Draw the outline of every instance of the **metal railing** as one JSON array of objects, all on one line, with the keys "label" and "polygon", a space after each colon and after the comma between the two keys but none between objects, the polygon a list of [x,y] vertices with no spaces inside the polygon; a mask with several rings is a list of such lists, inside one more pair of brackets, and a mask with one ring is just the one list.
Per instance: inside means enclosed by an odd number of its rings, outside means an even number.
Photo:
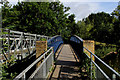
[{"label": "metal railing", "polygon": [[[94,58],[92,58],[94,55],[95,59],[99,60],[102,64],[103,64],[114,73],[112,76],[116,75],[115,76],[114,78],[113,76],[113,79],[116,78],[117,75],[120,79],[120,74],[118,73],[112,68],[98,57],[86,48],[84,46],[84,50],[85,49],[89,52],[91,57],[88,56],[87,54],[86,54],[88,58],[90,58],[91,62],[91,70],[92,68],[92,63],[97,67],[104,76],[106,79],[111,80],[109,77],[110,76],[106,76],[108,75],[101,69],[97,63],[92,60]],[[91,72],[91,76],[92,78],[92,74]]]},{"label": "metal railing", "polygon": [[36,41],[41,39],[42,38],[46,38],[47,40],[51,38],[50,37],[41,35],[27,33],[16,31],[4,29],[1,31],[5,33],[6,34],[2,34],[0,37],[0,39],[4,39],[3,43],[1,43],[7,45],[8,48],[6,48],[8,49],[3,51],[4,54],[0,54],[0,59],[2,63],[3,61],[4,60],[9,60],[11,55],[14,55],[17,59],[17,56],[18,54],[22,56],[24,58],[35,51],[35,45]]},{"label": "metal railing", "polygon": [[[104,62],[103,60],[102,60],[90,51],[90,50],[87,49],[87,48],[83,47],[83,53],[90,59],[90,77],[91,77],[91,80],[93,79],[93,74],[92,71],[93,71],[93,67],[95,65],[96,68],[100,71],[101,74],[103,75],[104,77],[100,77],[99,78],[96,76],[95,77],[97,80],[101,80],[101,79],[107,79],[107,80],[117,80],[120,79],[120,74],[114,70],[114,69]],[[112,72],[112,75],[108,75],[108,72],[106,72],[103,70],[103,68],[101,68],[101,66],[99,66],[99,64],[98,64],[93,60],[93,57],[99,61],[100,62]],[[78,44],[82,43],[81,46],[83,46],[83,40],[79,37],[78,36],[73,36],[73,37],[72,36],[70,40],[77,43]],[[84,53],[84,49],[87,50],[90,53],[90,56],[88,54]],[[96,74],[99,74],[96,72]],[[100,75],[98,75],[99,77]],[[93,65],[93,64],[95,64]]]},{"label": "metal railing", "polygon": [[[19,80],[24,79],[24,80],[31,79],[40,79],[38,80],[42,79],[46,79],[48,76],[51,69],[53,65],[54,60],[53,55],[53,47],[52,47],[48,50],[42,55],[37,59],[29,66],[17,76],[13,79],[15,80]],[[35,70],[32,74],[31,76],[26,76],[26,73],[35,66],[36,66],[36,64],[42,60],[43,59],[44,59],[41,63]]]},{"label": "metal railing", "polygon": [[48,45],[48,47],[53,47],[54,49],[54,54],[56,52],[60,45],[61,44],[63,44],[63,40],[61,36],[59,35],[57,35],[53,37],[47,41]]}]

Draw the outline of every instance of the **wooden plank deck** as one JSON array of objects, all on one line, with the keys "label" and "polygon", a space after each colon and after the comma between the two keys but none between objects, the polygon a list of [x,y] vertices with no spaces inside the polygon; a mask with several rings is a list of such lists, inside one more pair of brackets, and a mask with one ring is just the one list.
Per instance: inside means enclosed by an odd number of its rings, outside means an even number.
[{"label": "wooden plank deck", "polygon": [[52,74],[51,75],[50,80],[61,80],[65,79],[69,80],[67,79],[74,80],[80,80],[81,74],[80,76],[79,65],[79,61],[76,56],[71,47],[69,44],[64,44],[61,49],[60,51],[59,49],[59,52],[57,56],[58,56],[56,62],[54,70]]}]

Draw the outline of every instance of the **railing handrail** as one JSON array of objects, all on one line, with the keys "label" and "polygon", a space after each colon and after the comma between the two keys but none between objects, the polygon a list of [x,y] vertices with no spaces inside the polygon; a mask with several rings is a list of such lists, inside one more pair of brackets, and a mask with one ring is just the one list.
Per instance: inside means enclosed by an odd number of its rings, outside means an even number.
[{"label": "railing handrail", "polygon": [[48,43],[53,40],[53,39],[57,37],[62,37],[60,35],[56,35],[52,37],[51,38],[51,39],[47,41]]},{"label": "railing handrail", "polygon": [[[46,37],[50,38],[52,37],[42,35],[36,34],[27,33],[25,32],[17,31],[6,29],[2,28],[5,29],[3,30],[10,31],[10,33],[22,34],[23,32],[25,35],[36,36],[36,35],[39,36]],[[7,34],[6,33],[6,35],[7,35]]]},{"label": "railing handrail", "polygon": [[74,35],[75,37],[79,39],[79,40],[83,42],[83,39],[76,35]]},{"label": "railing handrail", "polygon": [[[47,40],[48,45],[50,45],[58,41],[55,40],[58,40],[58,37],[60,37],[62,41],[62,37],[59,35],[55,35],[57,36],[53,36],[51,39]],[[59,38],[59,40],[60,40],[60,39]]]},{"label": "railing handrail", "polygon": [[120,74],[117,72],[111,67],[98,57],[89,50],[87,48],[83,47],[84,48],[89,52],[97,59],[108,68],[114,73],[118,76],[120,77]]},{"label": "railing handrail", "polygon": [[52,47],[48,50],[36,60],[23,71],[17,76],[16,76],[14,80],[21,78],[23,75],[24,77],[24,75],[28,70],[29,72],[29,68],[30,69],[42,59],[49,51],[53,49],[53,47]]}]

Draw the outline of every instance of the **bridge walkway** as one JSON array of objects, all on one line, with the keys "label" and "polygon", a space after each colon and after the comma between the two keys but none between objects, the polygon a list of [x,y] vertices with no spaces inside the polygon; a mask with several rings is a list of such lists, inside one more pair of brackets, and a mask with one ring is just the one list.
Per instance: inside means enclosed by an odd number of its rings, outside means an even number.
[{"label": "bridge walkway", "polygon": [[51,80],[56,79],[62,79],[60,80],[66,79],[70,79],[74,80],[78,79],[76,80],[80,79],[81,75],[80,76],[79,62],[79,61],[72,48],[69,44],[63,44],[60,49],[59,49],[57,54],[56,57],[56,62],[54,66],[55,66],[55,67],[50,77]]}]

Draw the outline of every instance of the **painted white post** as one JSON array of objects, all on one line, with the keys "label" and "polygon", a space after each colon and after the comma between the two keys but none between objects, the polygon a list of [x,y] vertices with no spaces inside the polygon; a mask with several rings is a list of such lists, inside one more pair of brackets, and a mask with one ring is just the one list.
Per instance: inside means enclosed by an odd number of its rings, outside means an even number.
[{"label": "painted white post", "polygon": [[23,80],[26,80],[26,76],[24,72],[24,75]]},{"label": "painted white post", "polygon": [[112,76],[112,80],[116,80],[116,75],[114,73]]},{"label": "painted white post", "polygon": [[[43,78],[46,78],[46,60],[43,65]],[[44,56],[44,61],[45,59],[45,54]]]}]

